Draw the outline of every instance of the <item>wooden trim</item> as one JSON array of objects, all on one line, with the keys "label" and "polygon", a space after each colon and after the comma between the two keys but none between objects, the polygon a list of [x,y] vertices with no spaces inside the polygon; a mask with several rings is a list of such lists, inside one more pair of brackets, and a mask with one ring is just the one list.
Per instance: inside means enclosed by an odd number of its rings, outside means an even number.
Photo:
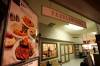
[{"label": "wooden trim", "polygon": [[[68,44],[72,46],[72,52],[70,53],[69,51],[69,54],[73,54],[74,52],[74,46],[73,45],[75,44]],[[69,47],[68,46],[68,48],[69,48]]]}]

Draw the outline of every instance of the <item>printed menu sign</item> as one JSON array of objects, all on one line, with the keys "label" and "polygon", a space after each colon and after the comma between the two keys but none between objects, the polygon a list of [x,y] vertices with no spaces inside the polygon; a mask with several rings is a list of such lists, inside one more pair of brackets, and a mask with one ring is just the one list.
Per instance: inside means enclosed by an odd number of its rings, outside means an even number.
[{"label": "printed menu sign", "polygon": [[81,20],[71,16],[63,13],[64,12],[59,11],[48,6],[43,6],[42,9],[42,15],[54,18],[62,21],[76,25],[82,27],[86,28],[86,22],[85,22]]},{"label": "printed menu sign", "polygon": [[38,33],[38,29],[37,22],[38,22],[37,15],[33,12],[31,10],[22,0],[11,0],[11,4],[9,13],[8,17],[8,21],[5,35],[4,43],[4,47],[3,62],[3,66],[7,65],[7,66],[11,64],[15,64],[20,62],[24,60],[24,61],[29,59],[31,58],[35,58],[39,56],[38,45],[37,41],[36,43],[36,38]]}]

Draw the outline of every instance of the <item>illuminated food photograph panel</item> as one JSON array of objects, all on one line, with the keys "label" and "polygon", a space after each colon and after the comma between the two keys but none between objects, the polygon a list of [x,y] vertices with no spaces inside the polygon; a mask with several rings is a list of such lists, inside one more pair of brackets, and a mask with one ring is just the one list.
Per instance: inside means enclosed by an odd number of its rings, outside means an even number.
[{"label": "illuminated food photograph panel", "polygon": [[38,46],[38,42],[37,44],[36,40],[38,32],[38,25],[37,27],[38,22],[38,18],[36,14],[31,10],[23,0],[11,0],[11,3],[8,16],[6,30],[4,40],[4,45],[3,60],[3,66],[8,66],[13,64],[17,64],[23,61],[26,61],[32,58],[35,58],[39,56]]}]

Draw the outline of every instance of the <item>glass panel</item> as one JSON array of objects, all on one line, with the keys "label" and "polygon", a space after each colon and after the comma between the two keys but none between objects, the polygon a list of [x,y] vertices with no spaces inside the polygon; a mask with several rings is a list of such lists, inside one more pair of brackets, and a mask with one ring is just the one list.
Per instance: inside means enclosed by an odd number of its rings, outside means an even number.
[{"label": "glass panel", "polygon": [[64,45],[61,45],[61,55],[64,55]]},{"label": "glass panel", "polygon": [[68,54],[68,45],[65,45],[65,53]]},{"label": "glass panel", "polygon": [[65,56],[63,56],[61,58],[63,63],[64,61],[65,63]]},{"label": "glass panel", "polygon": [[69,45],[69,53],[73,53],[73,45]]},{"label": "glass panel", "polygon": [[70,60],[69,59],[69,56],[67,54],[66,56],[66,61]]},{"label": "glass panel", "polygon": [[57,57],[57,44],[49,43],[43,43],[43,47],[42,52],[43,56],[42,54],[43,59],[51,58],[56,57]]},{"label": "glass panel", "polygon": [[43,44],[43,59],[44,59],[48,57],[48,44]]}]

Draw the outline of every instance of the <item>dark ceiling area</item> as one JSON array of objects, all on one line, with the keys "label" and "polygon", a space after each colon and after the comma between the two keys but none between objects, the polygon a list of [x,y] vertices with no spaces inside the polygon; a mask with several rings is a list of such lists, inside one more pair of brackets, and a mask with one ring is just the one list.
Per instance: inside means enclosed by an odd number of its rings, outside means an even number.
[{"label": "dark ceiling area", "polygon": [[89,4],[95,9],[100,12],[100,0],[83,0],[85,1]]},{"label": "dark ceiling area", "polygon": [[56,2],[55,3],[60,5],[73,11],[83,16],[96,22],[100,24],[100,0],[51,0],[52,2]]}]

